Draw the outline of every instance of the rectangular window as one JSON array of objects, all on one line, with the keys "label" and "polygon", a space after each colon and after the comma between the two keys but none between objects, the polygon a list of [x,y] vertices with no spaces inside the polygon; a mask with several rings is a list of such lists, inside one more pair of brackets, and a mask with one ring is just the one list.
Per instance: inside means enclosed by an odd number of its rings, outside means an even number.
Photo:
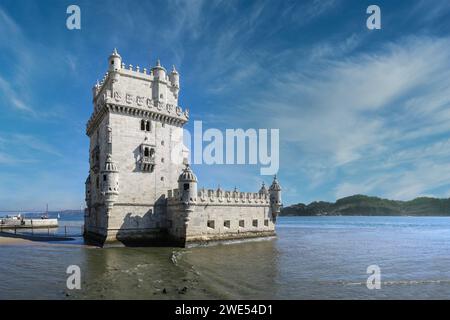
[{"label": "rectangular window", "polygon": [[224,223],[224,227],[226,228],[230,228],[230,220],[225,220]]},{"label": "rectangular window", "polygon": [[207,222],[207,226],[210,228],[214,229],[215,228],[215,224],[214,220],[208,220]]},{"label": "rectangular window", "polygon": [[245,227],[245,223],[244,220],[239,220],[239,227],[243,227],[241,228]]},{"label": "rectangular window", "polygon": [[264,220],[264,224],[267,228],[269,225],[269,220],[267,219]]},{"label": "rectangular window", "polygon": [[258,227],[258,220],[256,219],[255,218],[252,222],[253,227]]}]

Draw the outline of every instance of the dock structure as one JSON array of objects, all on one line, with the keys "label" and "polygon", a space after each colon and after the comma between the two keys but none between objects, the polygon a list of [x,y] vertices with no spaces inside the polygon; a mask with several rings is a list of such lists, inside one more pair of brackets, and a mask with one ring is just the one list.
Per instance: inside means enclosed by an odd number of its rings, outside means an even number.
[{"label": "dock structure", "polygon": [[58,219],[18,219],[15,217],[13,218],[1,218],[0,221],[0,227],[5,229],[10,228],[36,228],[34,229],[43,228],[57,228],[58,226]]}]

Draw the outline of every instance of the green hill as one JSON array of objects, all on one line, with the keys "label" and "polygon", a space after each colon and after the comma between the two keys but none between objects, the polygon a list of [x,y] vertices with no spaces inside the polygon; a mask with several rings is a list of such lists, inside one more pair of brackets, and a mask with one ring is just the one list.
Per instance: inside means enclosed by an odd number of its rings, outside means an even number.
[{"label": "green hill", "polygon": [[333,203],[321,201],[319,202],[313,202],[308,205],[301,203],[282,208],[281,216],[318,216],[323,215],[334,216],[338,215],[347,216],[357,215],[374,216],[400,216],[404,215],[413,216],[450,216],[450,199],[441,199],[426,197],[422,197],[407,201],[390,200],[381,198],[362,195],[355,195],[342,198]]}]

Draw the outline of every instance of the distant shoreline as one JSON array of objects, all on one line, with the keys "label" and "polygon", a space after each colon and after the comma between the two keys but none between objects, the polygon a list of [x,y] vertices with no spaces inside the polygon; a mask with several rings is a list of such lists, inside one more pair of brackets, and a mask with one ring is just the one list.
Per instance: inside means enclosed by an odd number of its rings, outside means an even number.
[{"label": "distant shoreline", "polygon": [[355,195],[339,199],[335,202],[315,201],[307,205],[302,203],[293,205],[283,208],[280,216],[406,216],[417,217],[421,216],[428,217],[434,216],[439,217],[450,217],[450,199],[443,199],[427,197],[421,197],[408,201],[392,200],[362,195]]}]

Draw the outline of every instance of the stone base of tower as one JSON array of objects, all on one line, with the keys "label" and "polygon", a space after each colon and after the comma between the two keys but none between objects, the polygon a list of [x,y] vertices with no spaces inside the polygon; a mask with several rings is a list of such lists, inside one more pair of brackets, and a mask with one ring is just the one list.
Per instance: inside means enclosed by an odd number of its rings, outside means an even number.
[{"label": "stone base of tower", "polygon": [[100,233],[89,231],[84,231],[84,239],[87,244],[104,247],[115,247],[119,246],[136,247],[157,247],[172,246],[183,247],[185,246],[185,242],[184,238],[176,238],[170,235],[164,230],[158,230],[152,229],[148,230],[142,229],[137,230],[109,230],[105,233]]},{"label": "stone base of tower", "polygon": [[276,231],[272,230],[253,232],[254,231],[233,233],[193,235],[184,237],[178,237],[169,234],[164,230],[129,230],[125,231],[119,230],[109,230],[106,232],[100,232],[84,231],[84,239],[87,244],[103,247],[119,247],[123,246],[132,247],[165,247],[169,246],[178,247],[191,247],[213,245],[221,243],[231,243],[236,242],[261,240],[265,238],[272,238],[276,237]]},{"label": "stone base of tower", "polygon": [[229,243],[249,241],[255,241],[265,239],[275,238],[277,233],[273,230],[268,231],[252,232],[233,233],[229,233],[218,235],[189,236],[187,237],[183,247],[192,247],[201,246],[214,245],[222,243]]}]

